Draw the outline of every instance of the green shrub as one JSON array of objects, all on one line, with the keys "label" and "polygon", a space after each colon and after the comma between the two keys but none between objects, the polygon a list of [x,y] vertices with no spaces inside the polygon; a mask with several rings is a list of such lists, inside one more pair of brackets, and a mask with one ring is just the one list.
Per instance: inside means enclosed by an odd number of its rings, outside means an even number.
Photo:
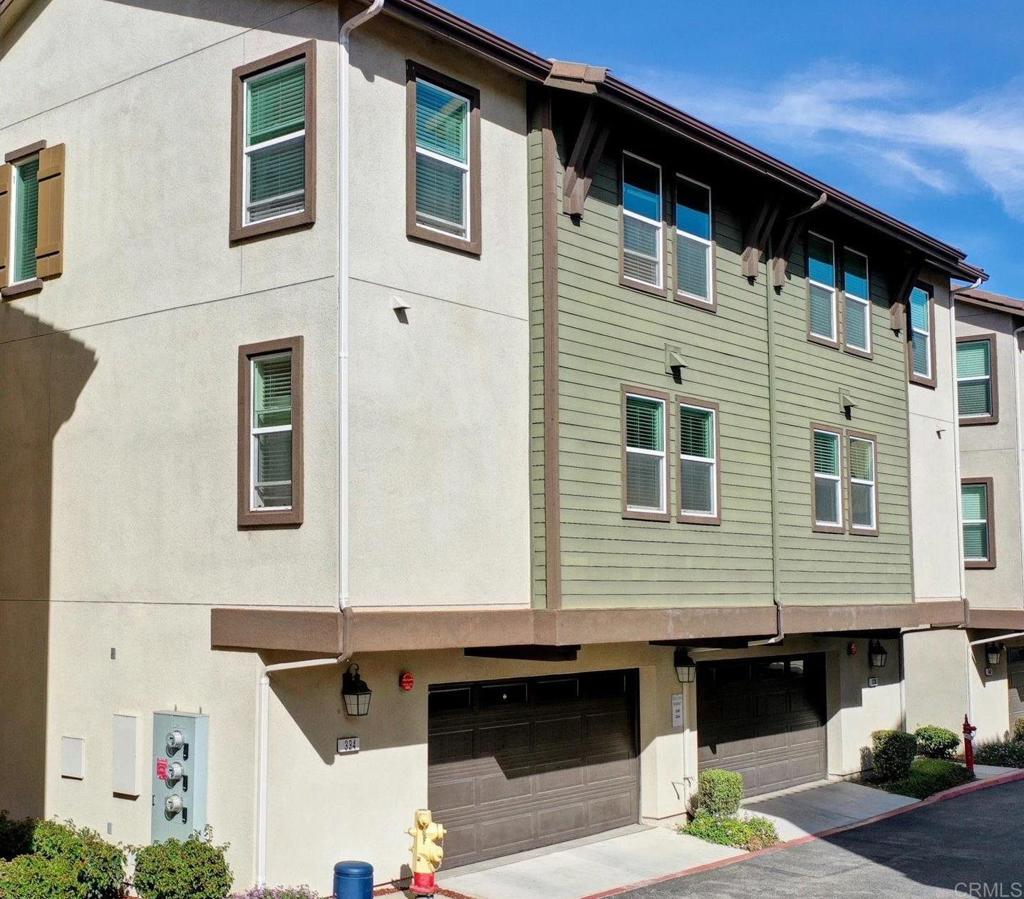
[{"label": "green shrub", "polygon": [[31,819],[10,819],[6,810],[0,810],[0,860],[10,860],[31,851],[31,840],[35,822]]},{"label": "green shrub", "polygon": [[47,859],[37,854],[25,854],[9,862],[0,862],[0,899],[82,899],[89,894],[84,891],[75,866],[66,862]]},{"label": "green shrub", "polygon": [[1024,742],[1024,717],[1018,717],[1013,724],[1011,739],[1016,742]]},{"label": "green shrub", "polygon": [[884,781],[899,780],[907,777],[917,751],[917,741],[913,734],[892,730],[877,730],[872,735],[874,773],[877,778]]},{"label": "green shrub", "polygon": [[1019,768],[1024,768],[1024,742],[1013,740],[1001,740],[976,745],[975,753],[975,761],[979,764]]},{"label": "green shrub", "polygon": [[964,766],[957,762],[942,759],[926,758],[914,759],[910,772],[907,777],[900,780],[889,781],[881,785],[888,792],[915,798],[923,799],[936,793],[968,782],[974,779]]},{"label": "green shrub", "polygon": [[184,841],[171,839],[159,844],[142,847],[136,850],[136,862],[133,886],[141,899],[226,899],[231,886],[232,875],[225,858],[226,846],[214,845],[209,830],[202,836],[194,834]]},{"label": "green shrub", "polygon": [[951,759],[961,743],[959,735],[948,729],[932,725],[926,725],[917,729],[914,733],[919,753],[933,759]]},{"label": "green shrub", "polygon": [[743,793],[743,779],[741,774],[720,769],[709,769],[700,773],[698,778],[697,805],[698,812],[704,812],[710,815],[720,817],[734,815],[738,811]]},{"label": "green shrub", "polygon": [[712,843],[755,851],[774,845],[779,839],[774,823],[767,818],[755,816],[745,819],[723,816],[716,816],[706,812],[699,812],[690,824],[682,828],[682,832]]},{"label": "green shrub", "polygon": [[321,899],[318,893],[306,885],[296,887],[278,887],[274,888],[262,887],[256,887],[242,894],[234,894],[230,899]]}]

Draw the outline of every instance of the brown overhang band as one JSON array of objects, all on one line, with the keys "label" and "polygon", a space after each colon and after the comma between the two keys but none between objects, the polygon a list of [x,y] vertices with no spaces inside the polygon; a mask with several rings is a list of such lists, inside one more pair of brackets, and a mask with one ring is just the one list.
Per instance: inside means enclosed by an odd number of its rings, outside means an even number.
[{"label": "brown overhang band", "polygon": [[[362,652],[431,650],[514,645],[558,646],[632,642],[681,641],[725,637],[764,637],[776,633],[775,606],[712,608],[564,610],[428,610],[406,609],[387,610],[350,608],[344,613],[333,611],[259,609],[239,607],[211,610],[211,645],[220,649],[279,650],[327,654]],[[786,633],[793,634],[824,633],[928,626],[951,627],[964,625],[964,606],[957,601],[844,606],[785,606]]]},{"label": "brown overhang band", "polygon": [[967,618],[967,626],[971,629],[1024,631],[1024,609],[981,609],[970,607]]}]

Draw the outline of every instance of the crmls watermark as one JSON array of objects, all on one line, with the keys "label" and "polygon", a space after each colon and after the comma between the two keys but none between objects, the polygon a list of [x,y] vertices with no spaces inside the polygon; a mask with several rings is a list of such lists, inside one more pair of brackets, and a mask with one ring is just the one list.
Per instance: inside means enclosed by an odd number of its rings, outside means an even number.
[{"label": "crmls watermark", "polygon": [[954,890],[956,894],[983,899],[1024,899],[1024,882],[960,882],[955,885]]}]

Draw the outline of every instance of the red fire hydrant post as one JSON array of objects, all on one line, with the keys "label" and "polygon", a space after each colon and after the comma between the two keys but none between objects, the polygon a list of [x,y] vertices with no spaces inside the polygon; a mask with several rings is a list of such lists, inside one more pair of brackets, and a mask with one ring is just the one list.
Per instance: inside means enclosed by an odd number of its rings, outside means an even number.
[{"label": "red fire hydrant post", "polygon": [[963,734],[966,770],[972,775],[974,774],[974,761],[973,736],[977,729],[976,726],[971,725],[966,714],[965,714],[963,726]]}]

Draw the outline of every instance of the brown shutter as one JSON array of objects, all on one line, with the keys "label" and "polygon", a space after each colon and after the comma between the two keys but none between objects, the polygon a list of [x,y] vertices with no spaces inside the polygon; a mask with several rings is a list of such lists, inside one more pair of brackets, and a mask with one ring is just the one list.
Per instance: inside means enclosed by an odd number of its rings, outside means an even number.
[{"label": "brown shutter", "polygon": [[36,253],[37,263],[37,277],[41,279],[53,278],[61,274],[63,267],[64,174],[65,164],[65,144],[60,144],[40,151],[38,177],[38,232]]},{"label": "brown shutter", "polygon": [[11,164],[0,165],[0,288],[7,286],[10,280],[9,252],[10,241],[11,207],[11,191],[13,168]]}]

